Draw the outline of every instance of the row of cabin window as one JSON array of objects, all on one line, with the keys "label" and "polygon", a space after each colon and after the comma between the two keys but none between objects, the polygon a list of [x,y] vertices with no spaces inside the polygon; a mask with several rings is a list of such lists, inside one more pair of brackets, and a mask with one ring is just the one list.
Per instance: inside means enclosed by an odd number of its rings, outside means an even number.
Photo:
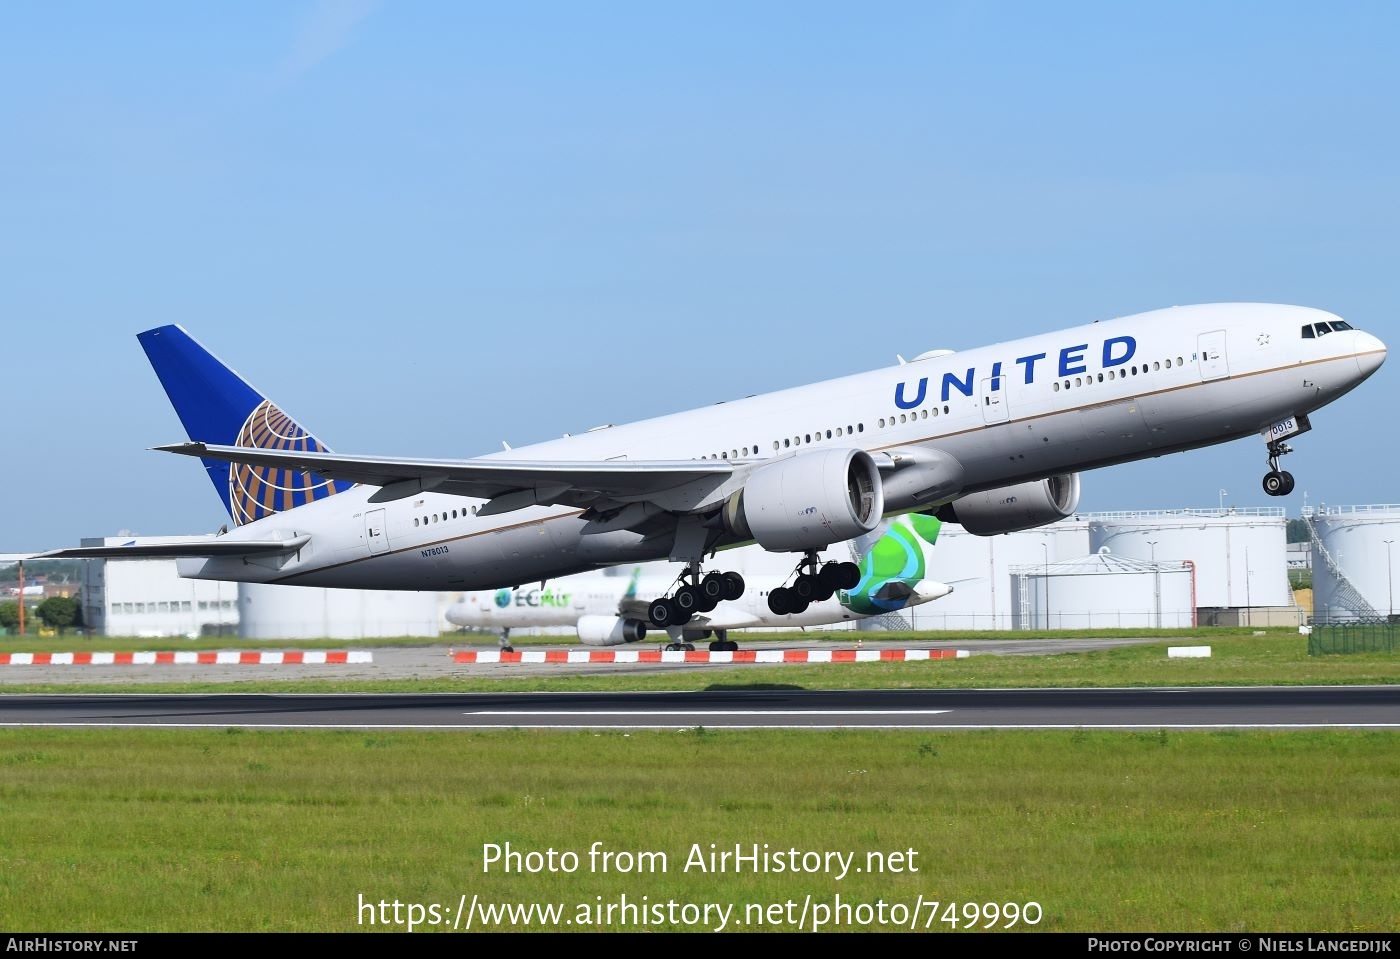
[{"label": "row of cabin window", "polygon": [[[921,419],[927,419],[931,416],[937,418],[940,414],[940,407],[934,407],[918,410],[905,414],[901,414],[897,417],[881,418],[878,422],[878,427],[883,428]],[[948,415],[950,411],[949,405],[944,405],[941,409],[943,415]]]},{"label": "row of cabin window", "polygon": [[[111,604],[111,614],[132,614],[178,612],[192,612],[191,601],[153,601],[151,602],[117,602]],[[230,610],[235,606],[234,600],[224,600],[220,601],[198,601],[199,610],[219,609]]]},{"label": "row of cabin window", "polygon": [[[445,511],[440,514],[436,513],[419,517],[414,517],[413,523],[415,527],[428,525],[431,521],[433,523],[459,518],[459,512],[456,508],[449,512]],[[478,508],[474,506],[470,508],[470,514],[465,508],[460,511],[461,518],[465,518],[469,515],[476,516]]]},{"label": "row of cabin window", "polygon": [[[839,427],[772,441],[772,447],[774,451],[812,443],[864,432],[863,422],[858,424]],[[702,455],[701,460],[717,459],[727,459],[758,455],[758,446],[755,442],[752,447],[747,446],[720,452]]]},{"label": "row of cabin window", "polygon": [[[1149,364],[1133,365],[1127,370],[1111,370],[1106,373],[1101,372],[1097,374],[1097,382],[1111,381],[1118,378],[1125,378],[1130,375],[1146,374],[1150,371],[1159,371],[1164,368],[1171,369],[1174,361],[1168,357],[1165,361],[1154,361],[1149,371]],[[1081,377],[1076,377],[1072,380],[1065,379],[1062,386],[1060,381],[1055,381],[1052,385],[1053,391],[1086,385],[1090,385],[1095,382],[1094,374]],[[1179,356],[1175,360],[1175,364],[1179,367],[1184,366],[1184,358]]]}]

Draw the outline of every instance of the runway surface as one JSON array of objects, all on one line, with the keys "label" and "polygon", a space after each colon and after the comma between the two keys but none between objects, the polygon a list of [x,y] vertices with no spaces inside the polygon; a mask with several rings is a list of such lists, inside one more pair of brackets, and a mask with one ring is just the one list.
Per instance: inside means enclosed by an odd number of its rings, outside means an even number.
[{"label": "runway surface", "polygon": [[718,688],[695,692],[416,694],[0,695],[0,726],[325,728],[330,729],[498,729],[509,728],[582,729],[787,728],[1056,729],[1261,728],[1294,729],[1343,727],[1400,729],[1400,686],[818,691],[780,688]]}]

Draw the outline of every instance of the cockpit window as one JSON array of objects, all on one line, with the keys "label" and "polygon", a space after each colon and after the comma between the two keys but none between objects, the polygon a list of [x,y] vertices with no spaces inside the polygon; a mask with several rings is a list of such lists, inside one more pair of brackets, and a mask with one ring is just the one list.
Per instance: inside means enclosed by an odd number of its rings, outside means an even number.
[{"label": "cockpit window", "polygon": [[1332,332],[1350,331],[1356,329],[1346,321],[1338,320],[1320,322],[1315,324],[1305,325],[1301,328],[1301,336],[1305,339],[1317,338]]}]

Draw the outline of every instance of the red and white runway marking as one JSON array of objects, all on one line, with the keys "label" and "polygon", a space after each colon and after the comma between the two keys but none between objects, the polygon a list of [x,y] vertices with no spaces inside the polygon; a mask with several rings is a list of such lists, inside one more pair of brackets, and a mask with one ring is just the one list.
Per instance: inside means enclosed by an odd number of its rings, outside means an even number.
[{"label": "red and white runway marking", "polygon": [[466,650],[453,652],[453,662],[459,664],[565,664],[650,663],[701,664],[751,663],[764,664],[809,663],[894,662],[966,658],[971,654],[966,650],[936,649],[743,649],[736,651],[670,651],[659,649],[621,649],[583,650],[541,649],[510,652],[495,650]]},{"label": "red and white runway marking", "polygon": [[184,651],[0,653],[0,666],[39,666],[72,665],[76,666],[145,665],[310,665],[365,664],[374,662],[372,651],[314,650],[310,651]]}]

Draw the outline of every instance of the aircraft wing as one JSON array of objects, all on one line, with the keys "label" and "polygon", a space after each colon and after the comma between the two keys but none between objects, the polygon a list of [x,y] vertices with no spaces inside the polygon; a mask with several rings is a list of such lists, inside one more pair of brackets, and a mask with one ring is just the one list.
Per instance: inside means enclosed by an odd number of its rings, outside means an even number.
[{"label": "aircraft wing", "polygon": [[287,553],[294,552],[310,542],[310,535],[304,534],[292,538],[277,540],[235,540],[226,538],[194,537],[184,540],[155,544],[79,547],[55,549],[25,557],[35,559],[143,559],[194,557],[231,557]]},{"label": "aircraft wing", "polygon": [[684,501],[703,498],[704,493],[724,483],[739,466],[723,461],[635,461],[621,460],[566,462],[481,458],[464,460],[410,459],[376,456],[347,456],[324,452],[266,449],[191,442],[155,447],[159,450],[205,459],[315,473],[326,478],[382,487],[370,500],[381,503],[429,490],[492,500],[480,513],[489,515],[533,505],[564,505],[584,507],[601,503],[659,502],[663,509],[684,509]]},{"label": "aircraft wing", "polygon": [[709,613],[696,613],[693,617],[683,628],[687,630],[708,629],[739,629],[764,626],[777,626],[781,623],[766,623],[758,616],[732,603],[723,603]]}]

